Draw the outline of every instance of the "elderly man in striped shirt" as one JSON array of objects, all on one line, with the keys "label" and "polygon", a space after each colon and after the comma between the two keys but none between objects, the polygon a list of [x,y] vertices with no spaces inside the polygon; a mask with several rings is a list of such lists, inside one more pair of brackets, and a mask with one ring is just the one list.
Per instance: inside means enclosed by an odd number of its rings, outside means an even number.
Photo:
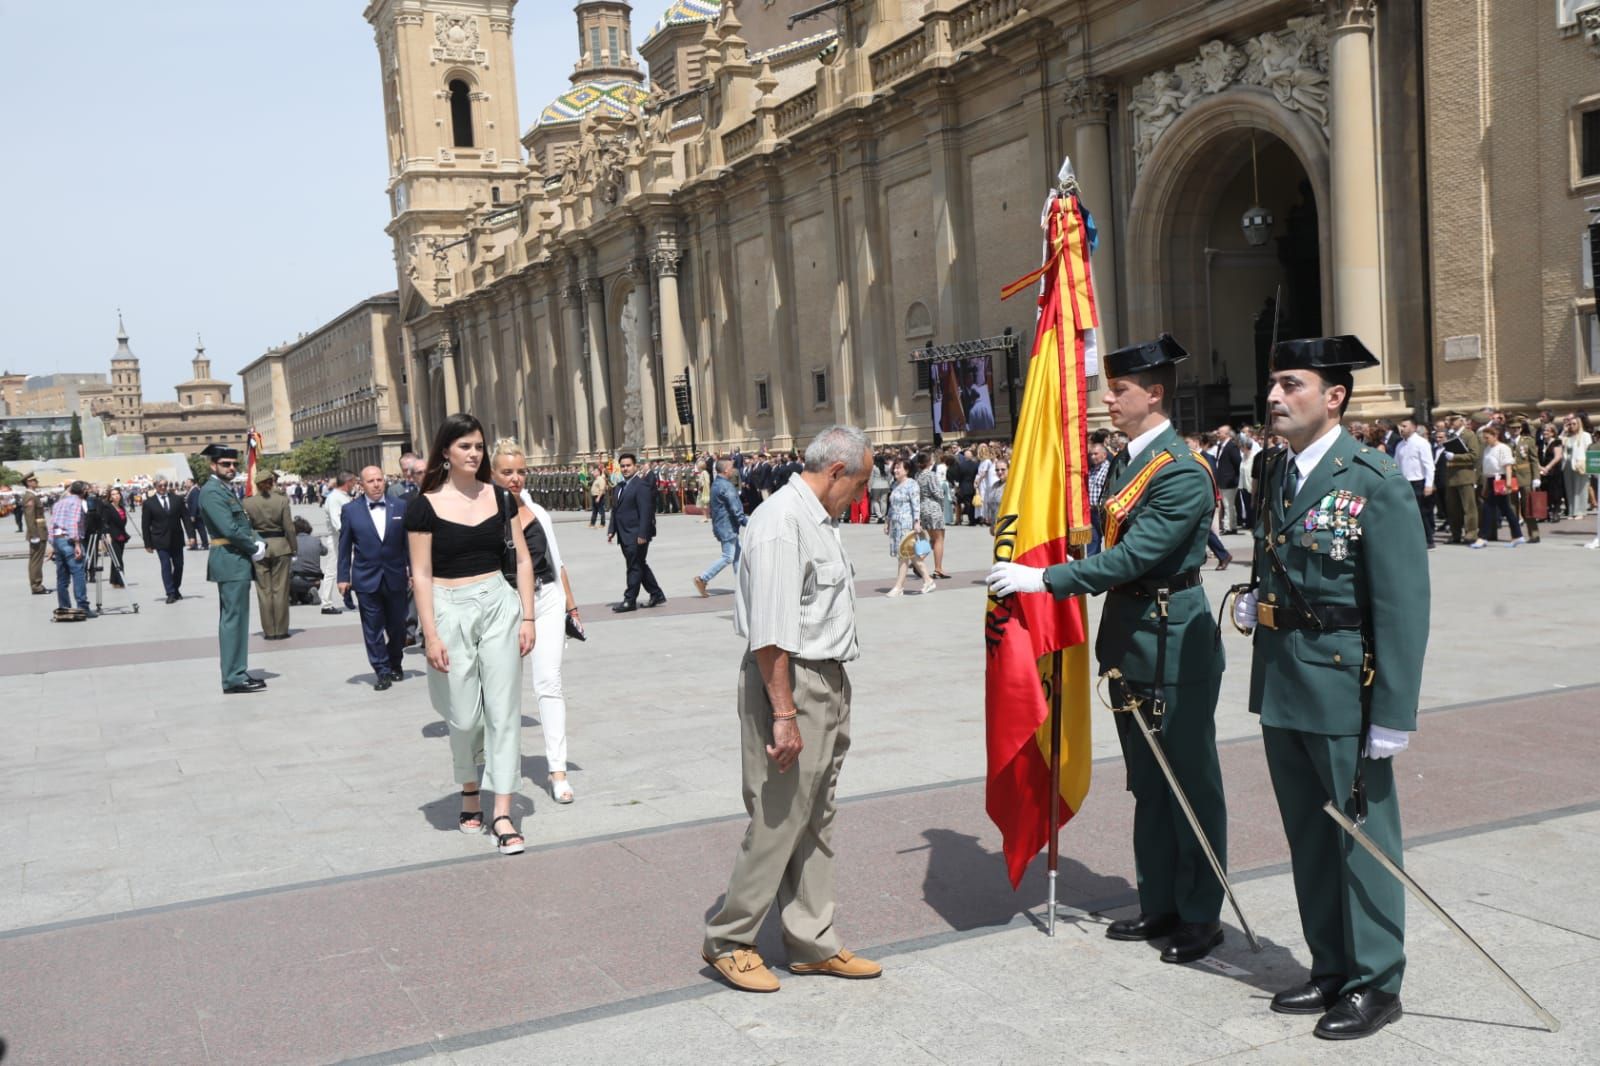
[{"label": "elderly man in striped shirt", "polygon": [[859,657],[854,615],[854,572],[840,540],[838,516],[865,491],[873,460],[864,432],[838,424],[821,432],[806,451],[803,470],[773,492],[748,521],[737,576],[735,631],[749,641],[740,672],[738,707],[742,738],[743,795],[750,819],[721,908],[707,925],[702,956],[732,986],[749,992],[774,992],[780,986],[753,946],[771,905],[778,903],[791,972],[864,979],[879,976],[882,968],[845,950],[834,927],[833,855],[830,843],[835,787],[849,743],[850,687],[844,664]]}]

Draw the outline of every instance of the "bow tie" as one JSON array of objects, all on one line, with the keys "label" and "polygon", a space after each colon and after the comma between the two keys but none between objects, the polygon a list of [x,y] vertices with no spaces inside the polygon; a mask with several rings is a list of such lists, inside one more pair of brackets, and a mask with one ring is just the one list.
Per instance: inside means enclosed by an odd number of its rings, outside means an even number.
[{"label": "bow tie", "polygon": [[369,501],[369,509],[375,510],[380,509],[386,506],[385,501],[381,500],[376,501]]}]

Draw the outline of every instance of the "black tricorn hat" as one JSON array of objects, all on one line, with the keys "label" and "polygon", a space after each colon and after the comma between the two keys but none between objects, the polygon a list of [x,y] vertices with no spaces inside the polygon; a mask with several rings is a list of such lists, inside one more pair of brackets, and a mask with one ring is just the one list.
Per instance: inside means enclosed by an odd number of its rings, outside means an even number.
[{"label": "black tricorn hat", "polygon": [[1108,378],[1125,377],[1165,365],[1178,363],[1187,358],[1189,353],[1185,350],[1167,333],[1162,333],[1156,340],[1127,346],[1110,353],[1105,357],[1105,373]]},{"label": "black tricorn hat", "polygon": [[1279,341],[1274,347],[1271,356],[1271,371],[1302,369],[1347,373],[1379,365],[1379,361],[1354,335]]},{"label": "black tricorn hat", "polygon": [[226,459],[237,459],[239,454],[237,449],[214,443],[201,450],[199,454],[205,456],[214,461]]}]

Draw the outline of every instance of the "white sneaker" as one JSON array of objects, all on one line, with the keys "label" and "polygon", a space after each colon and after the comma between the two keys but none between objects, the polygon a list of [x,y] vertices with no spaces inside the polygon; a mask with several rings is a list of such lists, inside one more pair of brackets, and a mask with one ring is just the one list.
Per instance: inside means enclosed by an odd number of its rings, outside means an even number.
[{"label": "white sneaker", "polygon": [[886,591],[885,594],[888,597],[897,597],[903,595],[903,588],[896,586]]},{"label": "white sneaker", "polygon": [[1517,537],[1510,542],[1509,547],[1514,548],[1526,544],[1527,540],[1525,536],[1521,537]]},{"label": "white sneaker", "polygon": [[929,580],[922,585],[919,592],[924,595],[931,593],[936,590],[937,584],[935,581]]},{"label": "white sneaker", "polygon": [[1590,550],[1595,550],[1600,549],[1600,537],[1597,537],[1584,545],[1584,547]]},{"label": "white sneaker", "polygon": [[1479,539],[1470,544],[1469,547],[1474,550],[1487,548],[1488,544],[1486,540]]}]

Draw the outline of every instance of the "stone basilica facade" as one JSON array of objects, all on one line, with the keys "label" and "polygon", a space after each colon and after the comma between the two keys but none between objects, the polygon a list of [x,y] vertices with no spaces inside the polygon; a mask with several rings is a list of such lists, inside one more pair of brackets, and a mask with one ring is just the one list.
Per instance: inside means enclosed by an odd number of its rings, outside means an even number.
[{"label": "stone basilica facade", "polygon": [[[701,446],[791,447],[833,421],[855,422],[881,442],[931,439],[930,399],[909,354],[919,347],[1017,332],[1027,353],[1035,310],[1025,298],[1001,304],[1000,287],[1038,265],[1040,206],[1064,155],[1071,157],[1101,240],[1093,265],[1106,345],[1171,331],[1195,356],[1184,368],[1178,415],[1189,426],[1256,417],[1270,337],[1354,332],[1383,362],[1358,377],[1354,411],[1371,415],[1481,403],[1571,406],[1600,403],[1600,354],[1589,349],[1595,300],[1576,251],[1591,183],[1582,135],[1600,106],[1600,63],[1563,5],[1537,20],[1467,12],[1443,0],[838,0],[676,0],[637,43],[628,2],[580,0],[573,85],[524,132],[518,123],[511,44],[514,0],[373,0],[366,9],[381,60],[403,355],[416,444],[451,410],[474,411],[496,435],[518,435],[537,461],[561,461],[629,446],[664,452],[688,443],[673,411],[672,382],[690,381]],[[1527,202],[1537,220],[1504,281],[1492,249],[1498,205]],[[1487,173],[1483,147],[1509,135],[1568,167]],[[1460,90],[1471,54],[1514,131],[1490,123],[1490,99]],[[1002,433],[1011,415],[1003,394],[996,407]]]}]

